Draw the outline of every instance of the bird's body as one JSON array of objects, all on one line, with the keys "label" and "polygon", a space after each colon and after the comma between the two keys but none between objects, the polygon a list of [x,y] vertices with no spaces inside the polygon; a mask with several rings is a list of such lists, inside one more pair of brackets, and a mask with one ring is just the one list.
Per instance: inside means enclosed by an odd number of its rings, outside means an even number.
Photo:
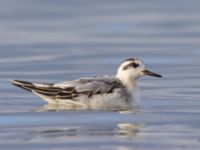
[{"label": "bird's body", "polygon": [[125,110],[133,108],[138,105],[140,99],[139,88],[136,81],[138,77],[144,75],[145,71],[151,75],[161,77],[160,75],[151,72],[146,70],[144,70],[144,66],[142,62],[137,59],[131,58],[133,59],[127,59],[119,66],[118,73],[114,76],[105,76],[89,78],[84,78],[76,80],[59,83],[33,83],[25,81],[16,80],[12,80],[12,83],[17,86],[34,93],[46,101],[50,104],[57,104],[65,106],[67,108],[95,109],[114,110]]}]

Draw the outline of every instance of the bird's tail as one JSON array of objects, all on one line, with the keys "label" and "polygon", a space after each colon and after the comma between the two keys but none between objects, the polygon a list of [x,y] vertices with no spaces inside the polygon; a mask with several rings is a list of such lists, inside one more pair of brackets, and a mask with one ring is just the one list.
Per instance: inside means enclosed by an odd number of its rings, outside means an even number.
[{"label": "bird's tail", "polygon": [[54,87],[53,85],[55,84],[51,83],[35,83],[26,81],[18,80],[11,80],[12,84],[16,86],[31,92],[35,92],[46,95],[54,95],[62,90],[62,88],[58,87]]},{"label": "bird's tail", "polygon": [[26,90],[30,92],[33,90],[30,90],[34,87],[33,83],[25,81],[19,80],[11,80],[11,83],[16,86]]},{"label": "bird's tail", "polygon": [[48,102],[53,102],[54,98],[56,93],[59,92],[60,88],[58,88],[50,87],[53,85],[49,83],[44,84],[42,83],[34,83],[26,81],[18,80],[11,80],[11,83],[16,86],[21,88],[30,92],[32,92],[42,98]]}]

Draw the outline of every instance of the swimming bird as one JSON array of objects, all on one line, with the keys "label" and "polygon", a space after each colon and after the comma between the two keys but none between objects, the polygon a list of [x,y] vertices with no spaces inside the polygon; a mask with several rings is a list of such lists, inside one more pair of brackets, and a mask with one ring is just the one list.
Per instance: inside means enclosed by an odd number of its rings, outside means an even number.
[{"label": "swimming bird", "polygon": [[50,104],[57,104],[62,105],[69,108],[91,109],[102,110],[126,110],[137,107],[139,103],[140,99],[140,93],[138,83],[138,79],[143,76],[147,76],[162,77],[161,75],[150,71],[146,69],[143,62],[137,58],[128,58],[123,61],[120,65],[115,76],[99,76],[95,77],[83,78],[71,81],[67,81],[59,83],[38,83],[19,80],[11,80],[12,84],[26,90],[31,92],[37,95],[46,101]]}]

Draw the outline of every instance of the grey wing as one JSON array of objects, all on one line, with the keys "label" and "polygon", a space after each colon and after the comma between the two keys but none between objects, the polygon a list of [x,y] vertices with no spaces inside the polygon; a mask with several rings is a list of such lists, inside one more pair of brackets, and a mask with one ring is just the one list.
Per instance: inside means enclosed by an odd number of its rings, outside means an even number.
[{"label": "grey wing", "polygon": [[94,94],[99,94],[110,93],[115,89],[117,88],[124,89],[124,87],[119,80],[114,77],[98,77],[94,78],[80,79],[78,80],[66,82],[59,84],[58,84],[54,86],[59,86],[63,88],[64,88],[63,91],[57,94],[57,97],[62,98],[63,98],[66,96],[66,92],[68,92],[68,89],[65,89],[70,87],[74,90],[70,91],[72,92],[72,97],[76,97],[80,95],[86,95],[89,97],[93,95]]},{"label": "grey wing", "polygon": [[114,89],[119,88],[123,89],[123,86],[119,80],[114,77],[97,77],[95,78],[88,78],[71,81],[60,83],[55,84],[41,83],[33,83],[25,81],[13,80],[12,83],[17,86],[26,90],[31,91],[50,98],[53,99],[73,99],[81,95],[86,95],[89,97],[95,94],[111,93]]}]

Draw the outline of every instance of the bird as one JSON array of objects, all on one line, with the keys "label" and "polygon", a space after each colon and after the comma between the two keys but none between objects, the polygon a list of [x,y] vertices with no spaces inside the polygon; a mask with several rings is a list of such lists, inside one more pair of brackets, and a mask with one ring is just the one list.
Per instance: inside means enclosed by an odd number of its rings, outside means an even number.
[{"label": "bird", "polygon": [[32,82],[20,80],[11,80],[12,84],[23,89],[33,93],[43,99],[50,104],[58,104],[67,108],[83,109],[104,110],[129,110],[138,107],[140,102],[140,91],[138,83],[138,78],[145,76],[151,76],[160,78],[163,76],[161,75],[145,69],[145,64],[139,58],[135,58],[131,57],[124,60],[122,62],[119,66],[116,75],[108,75],[82,78],[70,81],[66,81],[57,83],[44,83]]}]

